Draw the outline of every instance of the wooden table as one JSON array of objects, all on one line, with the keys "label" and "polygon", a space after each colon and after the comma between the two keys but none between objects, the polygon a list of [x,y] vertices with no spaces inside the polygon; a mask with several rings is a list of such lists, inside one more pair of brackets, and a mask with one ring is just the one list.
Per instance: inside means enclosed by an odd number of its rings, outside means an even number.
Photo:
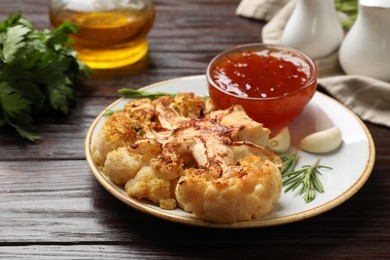
[{"label": "wooden table", "polygon": [[[148,259],[197,259],[201,258],[230,259],[256,259],[279,256],[288,258],[311,259],[317,256],[326,259],[390,259],[390,128],[367,123],[375,141],[377,154],[374,169],[368,181],[356,195],[338,207],[316,217],[295,223],[274,227],[237,230],[209,229],[189,226],[168,222],[139,212],[118,201],[97,182],[86,163],[83,144],[88,128],[96,116],[108,105],[119,97],[117,90],[122,87],[137,88],[166,79],[204,73],[209,60],[220,51],[238,44],[261,41],[261,30],[264,23],[237,17],[234,12],[239,0],[156,0],[156,21],[149,36],[150,48],[149,60],[145,67],[139,67],[137,71],[109,79],[90,80],[78,87],[76,104],[68,117],[52,116],[41,120],[38,132],[43,138],[34,145],[22,140],[10,130],[0,129],[0,259],[22,258],[49,259],[59,258],[76,259],[114,259],[125,258]],[[0,18],[4,19],[8,14],[19,10],[39,28],[48,28],[48,0],[1,0],[0,5]]]}]

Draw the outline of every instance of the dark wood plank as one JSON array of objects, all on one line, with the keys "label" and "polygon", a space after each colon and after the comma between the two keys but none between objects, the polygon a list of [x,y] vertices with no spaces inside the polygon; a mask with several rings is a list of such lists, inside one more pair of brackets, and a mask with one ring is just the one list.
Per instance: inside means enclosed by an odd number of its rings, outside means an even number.
[{"label": "dark wood plank", "polygon": [[[35,144],[25,142],[9,129],[0,129],[0,259],[118,259],[122,258],[149,259],[256,259],[262,257],[311,259],[318,257],[325,259],[388,259],[390,255],[390,198],[388,194],[390,187],[390,128],[367,123],[375,142],[377,155],[374,169],[368,181],[356,195],[338,207],[316,217],[299,222],[275,227],[241,230],[227,230],[199,228],[171,223],[139,212],[120,202],[107,192],[94,178],[84,158],[84,139],[90,125],[96,116],[108,105],[119,97],[117,90],[122,87],[137,88],[157,82],[182,76],[204,74],[208,62],[219,52],[241,43],[261,41],[261,30],[264,23],[238,17],[234,13],[239,0],[156,0],[156,21],[149,35],[150,51],[147,59],[118,73],[100,72],[92,79],[86,80],[77,86],[75,105],[68,116],[48,115],[40,119],[38,132],[44,138]],[[20,11],[39,28],[50,28],[47,13],[49,0],[1,0],[0,5],[0,19],[4,19],[9,13]]]},{"label": "dark wood plank", "polygon": [[8,128],[2,129],[0,136],[0,161],[7,160],[23,160],[27,157],[31,160],[84,159],[84,141],[88,130],[93,121],[100,112],[107,106],[119,97],[113,98],[82,98],[78,99],[70,114],[66,116],[62,115],[54,115],[39,119],[39,127],[36,132],[43,138],[35,143],[31,143],[20,138],[12,129]]},{"label": "dark wood plank", "polygon": [[[242,259],[249,256],[254,257],[261,258],[265,257],[273,259],[277,257],[284,257],[290,259],[312,259],[316,257],[323,259],[335,260],[344,259],[360,259],[364,260],[367,253],[360,247],[350,247],[357,250],[355,251],[338,252],[337,245],[330,246],[325,240],[323,244],[308,244],[308,249],[304,251],[298,249],[293,245],[280,244],[275,241],[272,243],[267,243],[260,245],[249,244],[245,245],[241,245],[239,249],[240,253],[233,254],[226,256],[226,247],[235,246],[229,243],[223,244],[212,244],[213,248],[209,249],[203,241],[199,244],[204,247],[194,248],[192,244],[180,243],[167,245],[166,241],[161,243],[162,250],[154,250],[147,246],[141,244],[137,245],[132,244],[122,245],[69,245],[65,246],[61,245],[41,245],[21,247],[8,247],[0,248],[0,253],[4,258],[31,259],[56,259],[151,259]],[[388,259],[388,253],[385,249],[386,243],[379,243],[370,253],[371,259]],[[263,249],[267,247],[273,247],[273,252]],[[14,253],[19,251],[19,255]]]},{"label": "dark wood plank", "polygon": [[[327,245],[331,247],[341,246],[345,254],[345,249],[361,251],[387,243],[390,239],[389,228],[390,209],[382,206],[389,204],[389,198],[383,195],[390,187],[387,175],[373,174],[365,186],[352,198],[341,206],[315,218],[292,224],[270,228],[246,230],[217,230],[192,227],[170,223],[141,213],[120,202],[103,189],[94,178],[85,161],[58,161],[54,164],[50,161],[14,162],[0,162],[0,209],[0,246],[35,245],[58,244],[62,245],[73,244],[87,245],[136,244],[143,244],[156,250],[162,245],[174,247],[178,244],[189,246],[195,242],[199,246],[209,243],[222,249],[226,243],[242,247],[271,245],[278,244],[295,246],[304,249],[307,242],[310,247]],[[389,248],[382,248],[381,252],[388,252]],[[273,252],[272,249],[262,249],[266,252]],[[381,212],[379,217],[376,212]]]}]

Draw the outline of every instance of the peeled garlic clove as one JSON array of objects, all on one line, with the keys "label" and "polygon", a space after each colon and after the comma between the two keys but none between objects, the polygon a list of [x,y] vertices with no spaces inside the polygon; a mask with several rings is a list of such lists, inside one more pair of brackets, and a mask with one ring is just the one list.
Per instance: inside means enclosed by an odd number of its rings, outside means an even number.
[{"label": "peeled garlic clove", "polygon": [[279,131],[273,138],[268,141],[268,143],[267,147],[275,152],[280,153],[285,152],[290,146],[291,139],[290,137],[290,133],[288,127],[285,127]]},{"label": "peeled garlic clove", "polygon": [[330,152],[334,150],[339,147],[342,141],[342,137],[340,129],[336,127],[333,127],[328,129],[313,133],[303,138],[300,143],[300,147],[304,150],[308,152],[315,153],[325,153]]}]

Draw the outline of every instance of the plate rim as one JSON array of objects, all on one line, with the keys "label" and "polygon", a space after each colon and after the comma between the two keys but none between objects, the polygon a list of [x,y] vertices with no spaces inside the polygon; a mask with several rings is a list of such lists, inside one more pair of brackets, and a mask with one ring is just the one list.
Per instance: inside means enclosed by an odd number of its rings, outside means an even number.
[{"label": "plate rim", "polygon": [[[93,133],[97,125],[104,115],[105,111],[113,107],[126,98],[123,97],[119,98],[107,106],[93,121],[89,128],[86,136],[84,145],[86,160],[90,169],[97,180],[105,189],[115,197],[127,205],[144,213],[169,221],[193,226],[215,228],[256,228],[281,225],[295,222],[307,219],[328,211],[340,205],[356,194],[367,181],[373,169],[375,161],[375,145],[371,134],[364,122],[349,108],[335,99],[320,92],[316,91],[316,94],[321,96],[331,102],[334,102],[341,106],[358,122],[364,133],[368,141],[368,158],[364,170],[354,184],[337,197],[329,201],[314,208],[303,211],[290,215],[281,217],[277,217],[269,219],[256,219],[248,221],[238,222],[227,224],[222,224],[214,223],[191,217],[175,215],[161,209],[158,210],[150,207],[145,206],[145,202],[128,196],[118,190],[117,186],[110,181],[98,168],[92,159],[91,146]],[[139,90],[146,90],[175,81],[193,80],[205,77],[204,73],[200,75],[196,75],[180,77],[161,81],[143,87]]]}]

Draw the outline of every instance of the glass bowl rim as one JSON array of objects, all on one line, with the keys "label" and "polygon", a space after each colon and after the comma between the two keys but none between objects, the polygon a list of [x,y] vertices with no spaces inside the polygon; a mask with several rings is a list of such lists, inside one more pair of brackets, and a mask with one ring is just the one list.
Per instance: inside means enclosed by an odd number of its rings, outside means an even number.
[{"label": "glass bowl rim", "polygon": [[[317,80],[318,76],[318,69],[316,64],[310,56],[303,52],[297,49],[290,47],[278,44],[252,43],[238,45],[230,48],[216,55],[209,63],[206,70],[206,75],[207,81],[211,86],[229,96],[239,99],[244,100],[261,101],[274,100],[286,98],[294,95],[298,93],[312,85]],[[240,96],[233,93],[227,91],[218,86],[211,77],[211,69],[215,62],[219,59],[229,54],[235,53],[239,51],[256,49],[257,48],[261,48],[261,50],[272,49],[280,50],[290,52],[288,53],[298,54],[299,57],[304,58],[304,62],[308,64],[310,68],[311,73],[308,81],[301,87],[290,92],[286,95],[273,97],[250,97]]]}]

